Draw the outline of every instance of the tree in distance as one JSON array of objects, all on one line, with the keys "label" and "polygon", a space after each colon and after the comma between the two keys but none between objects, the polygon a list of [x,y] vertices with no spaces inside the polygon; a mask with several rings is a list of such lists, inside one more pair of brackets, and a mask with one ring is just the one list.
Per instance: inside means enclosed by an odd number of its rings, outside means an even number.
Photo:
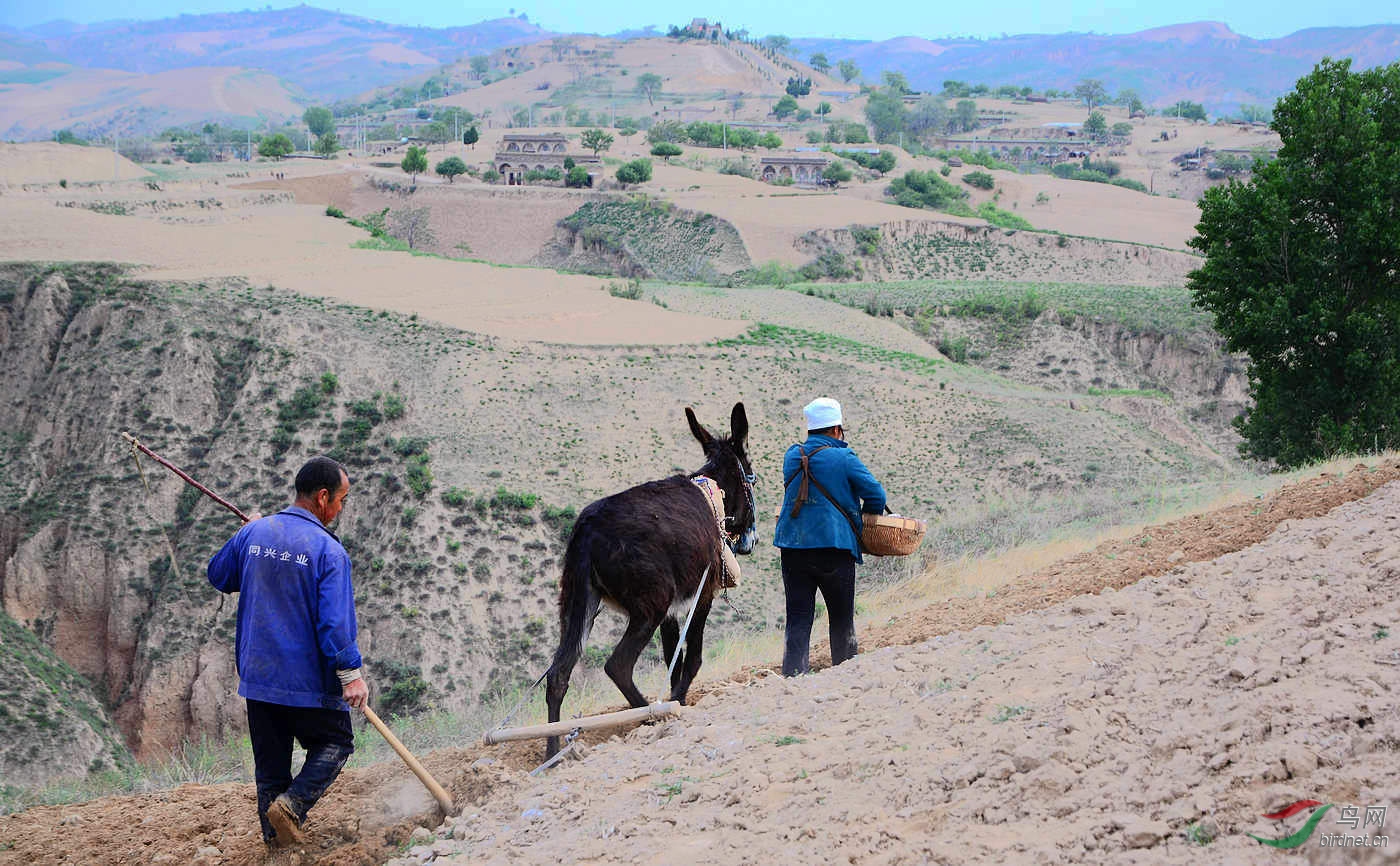
[{"label": "tree in distance", "polygon": [[1108,127],[1105,116],[1100,112],[1096,111],[1092,111],[1084,122],[1083,129],[1086,134],[1096,137],[1101,137],[1106,135]]},{"label": "tree in distance", "polygon": [[665,141],[676,142],[686,137],[686,125],[677,120],[665,120],[654,124],[648,131],[646,137],[648,142],[655,144]]},{"label": "tree in distance", "polygon": [[436,237],[430,227],[430,209],[426,206],[391,212],[388,219],[390,233],[407,244],[410,249],[418,249],[436,243]]},{"label": "tree in distance", "polygon": [[830,69],[830,64],[828,59],[824,53],[817,52],[811,55],[808,62],[811,67],[824,74]]},{"label": "tree in distance", "polygon": [[581,142],[582,146],[592,151],[596,155],[601,151],[609,149],[614,141],[614,137],[601,128],[592,128],[584,131],[581,135]]},{"label": "tree in distance", "polygon": [[416,175],[427,171],[428,164],[426,154],[426,150],[415,145],[410,145],[406,154],[401,161],[401,167],[406,173],[410,173],[414,184],[416,184]]},{"label": "tree in distance", "polygon": [[683,150],[680,146],[672,142],[664,141],[658,143],[652,147],[650,151],[651,155],[663,158],[668,158],[681,155]]},{"label": "tree in distance", "polygon": [[1325,59],[1275,105],[1272,126],[1283,141],[1275,161],[1255,164],[1252,179],[1207,189],[1200,202],[1201,218],[1190,246],[1205,255],[1204,264],[1187,278],[1196,305],[1211,312],[1229,350],[1249,354],[1248,385],[1254,403],[1234,424],[1243,437],[1242,453],[1289,468],[1341,454],[1400,448],[1400,236],[1395,204],[1400,201],[1400,62],[1353,74],[1350,60]]},{"label": "tree in distance", "polygon": [[832,106],[830,102],[826,101],[820,101],[816,107],[815,112],[820,119],[824,119],[832,111]]},{"label": "tree in distance", "polygon": [[450,183],[455,183],[455,176],[466,173],[467,167],[465,163],[461,158],[454,156],[450,156],[440,161],[435,168],[435,173],[448,179]]},{"label": "tree in distance", "polygon": [[282,133],[276,133],[263,139],[258,146],[258,153],[264,157],[279,160],[293,152],[294,148],[292,143],[288,136]]},{"label": "tree in distance", "polygon": [[447,124],[441,121],[435,121],[422,128],[419,135],[431,143],[443,144],[454,136]]},{"label": "tree in distance", "polygon": [[654,105],[654,98],[661,93],[663,83],[661,77],[654,73],[643,73],[637,77],[634,86],[635,91],[646,96],[649,105]]},{"label": "tree in distance", "polygon": [[306,109],[302,119],[312,134],[318,138],[330,133],[334,132],[335,126],[334,116],[330,109],[319,106],[314,106]]},{"label": "tree in distance", "polygon": [[901,96],[911,92],[911,88],[906,77],[903,73],[892,70],[887,70],[882,75],[882,79],[888,89],[897,95]]},{"label": "tree in distance", "polygon": [[803,78],[798,76],[788,78],[785,88],[786,93],[794,97],[806,96],[810,94],[812,86],[812,80],[809,78]]},{"label": "tree in distance", "polygon": [[332,131],[323,134],[318,138],[315,147],[315,152],[324,158],[329,159],[340,149],[337,137],[335,133]]},{"label": "tree in distance", "polygon": [[587,169],[582,166],[575,165],[567,170],[565,181],[565,187],[580,188],[589,186],[591,182]]},{"label": "tree in distance", "polygon": [[1164,113],[1165,114],[1189,120],[1205,122],[1208,116],[1202,104],[1186,100],[1182,100]]},{"label": "tree in distance", "polygon": [[904,130],[908,114],[901,96],[886,90],[874,90],[868,97],[864,112],[876,141],[885,142],[896,140],[900,133]]},{"label": "tree in distance", "polygon": [[616,180],[624,186],[642,183],[650,180],[652,175],[652,162],[647,159],[636,159],[619,166],[616,172]]},{"label": "tree in distance", "polygon": [[1145,113],[1145,107],[1139,95],[1135,90],[1129,89],[1124,89],[1119,91],[1116,98],[1117,102],[1123,106],[1128,112],[1130,117],[1139,113]]},{"label": "tree in distance", "polygon": [[838,70],[842,78],[843,82],[848,83],[860,77],[861,72],[858,66],[851,60],[846,59],[838,62]]},{"label": "tree in distance", "polygon": [[782,139],[775,133],[771,131],[765,133],[757,139],[757,145],[769,150],[774,150],[783,146]]},{"label": "tree in distance", "polygon": [[1107,98],[1107,92],[1101,80],[1094,79],[1083,79],[1074,89],[1073,93],[1075,97],[1086,102],[1088,109],[1092,111],[1095,105],[1102,104]]},{"label": "tree in distance", "polygon": [[955,104],[952,122],[962,131],[971,131],[977,128],[978,122],[976,101],[969,99],[962,99]]},{"label": "tree in distance", "polygon": [[469,60],[469,65],[474,76],[478,79],[483,78],[489,69],[489,58],[484,55],[474,55]]},{"label": "tree in distance", "polygon": [[772,113],[780,120],[794,113],[798,110],[798,104],[795,98],[789,94],[785,94],[774,106]]},{"label": "tree in distance", "polygon": [[463,144],[472,146],[474,150],[474,144],[479,141],[480,136],[476,126],[470,126],[463,132]]},{"label": "tree in distance", "polygon": [[791,41],[787,36],[779,34],[774,34],[765,38],[765,44],[774,52],[778,54],[785,54],[791,45]]}]

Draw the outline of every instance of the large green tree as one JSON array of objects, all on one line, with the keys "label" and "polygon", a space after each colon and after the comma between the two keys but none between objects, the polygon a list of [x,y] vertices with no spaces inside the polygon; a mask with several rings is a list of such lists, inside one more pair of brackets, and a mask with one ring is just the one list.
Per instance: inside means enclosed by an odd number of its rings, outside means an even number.
[{"label": "large green tree", "polygon": [[416,185],[416,175],[427,171],[428,163],[425,149],[411,144],[401,162],[401,168],[412,176],[412,182]]},{"label": "large green tree", "polygon": [[899,94],[883,90],[877,90],[870,93],[864,111],[865,117],[876,140],[883,143],[896,140],[905,127],[907,120],[907,111]]},{"label": "large green tree", "polygon": [[643,73],[636,78],[634,90],[646,96],[650,105],[654,104],[654,99],[661,91],[663,82],[660,76],[654,73]]},{"label": "large green tree", "polygon": [[294,146],[290,139],[284,133],[276,133],[261,140],[258,146],[258,151],[261,156],[278,160],[293,152]]},{"label": "large green tree", "polygon": [[600,128],[592,128],[584,131],[581,135],[581,142],[582,146],[592,151],[596,155],[600,152],[610,148],[614,140],[613,135]]},{"label": "large green tree", "polygon": [[450,183],[455,183],[455,176],[463,174],[467,172],[467,167],[465,163],[461,158],[454,156],[449,156],[438,163],[435,168],[435,172],[440,176],[447,177]]},{"label": "large green tree", "polygon": [[319,138],[335,130],[335,122],[333,114],[330,109],[319,106],[314,106],[306,109],[303,115],[303,121],[313,135]]},{"label": "large green tree", "polygon": [[1074,89],[1074,96],[1086,102],[1088,109],[1092,110],[1095,106],[1103,103],[1108,97],[1108,93],[1102,82],[1097,79],[1083,79]]},{"label": "large green tree", "polygon": [[1400,447],[1400,63],[1353,74],[1349,61],[1324,60],[1276,105],[1273,126],[1283,140],[1276,161],[1256,166],[1252,180],[1209,189],[1200,202],[1201,219],[1190,245],[1205,255],[1204,264],[1187,279],[1197,305],[1212,312],[1229,349],[1249,354],[1248,377],[1253,406],[1235,422],[1244,438],[1242,453],[1290,467],[1334,454]]}]

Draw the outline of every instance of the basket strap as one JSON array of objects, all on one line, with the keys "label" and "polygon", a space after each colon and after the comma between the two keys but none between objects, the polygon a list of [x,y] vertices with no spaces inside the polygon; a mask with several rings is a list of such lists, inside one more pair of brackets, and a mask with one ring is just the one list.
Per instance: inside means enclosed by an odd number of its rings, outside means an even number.
[{"label": "basket strap", "polygon": [[785,488],[791,485],[792,481],[800,473],[802,481],[790,516],[796,518],[809,498],[809,480],[814,482],[810,469],[810,458],[820,451],[831,446],[827,445],[821,445],[809,452],[804,451],[799,445],[801,465],[798,473],[791,477],[785,479]]},{"label": "basket strap", "polygon": [[[858,547],[863,554],[869,552],[866,548],[862,537],[862,533],[849,513],[844,510],[810,471],[809,457],[821,450],[832,446],[822,445],[809,453],[801,450],[801,470],[802,480],[797,499],[791,513],[792,517],[796,518],[808,496],[808,484],[815,486],[820,493],[827,498],[836,509],[847,521],[857,541]],[[790,485],[793,479],[789,478],[785,480],[785,487]]]}]

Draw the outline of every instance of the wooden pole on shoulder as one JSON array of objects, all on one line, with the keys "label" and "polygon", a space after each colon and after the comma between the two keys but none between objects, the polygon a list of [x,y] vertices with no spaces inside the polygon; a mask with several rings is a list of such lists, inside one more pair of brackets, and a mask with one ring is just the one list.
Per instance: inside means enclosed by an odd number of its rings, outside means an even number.
[{"label": "wooden pole on shoulder", "polygon": [[567,734],[575,730],[591,730],[616,726],[628,723],[661,718],[678,713],[680,705],[679,700],[654,703],[644,707],[538,725],[489,731],[483,737],[483,744],[493,745],[505,742],[549,737]]}]

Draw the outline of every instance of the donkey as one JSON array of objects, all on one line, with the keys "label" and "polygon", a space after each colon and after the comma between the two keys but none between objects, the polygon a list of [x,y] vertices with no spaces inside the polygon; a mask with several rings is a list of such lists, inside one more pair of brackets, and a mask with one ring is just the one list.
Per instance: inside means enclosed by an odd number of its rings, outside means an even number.
[{"label": "donkey", "polygon": [[[547,673],[548,721],[557,723],[569,680],[603,602],[628,616],[626,631],[605,664],[605,671],[633,708],[649,704],[633,681],[635,663],[659,626],[667,664],[677,649],[682,622],[694,601],[696,610],[684,639],[684,648],[670,679],[671,699],[683,702],[701,665],[704,623],[724,574],[720,543],[728,543],[735,554],[751,554],[756,537],[752,471],[745,445],[749,426],[742,401],[732,408],[730,437],[716,439],[697,420],[691,407],[684,410],[691,430],[703,449],[707,463],[694,473],[648,482],[589,504],[578,516],[566,549],[560,591],[560,642]],[[706,496],[692,480],[699,475],[712,479],[724,493],[723,532]],[[559,750],[558,736],[548,739],[546,758]]]}]

